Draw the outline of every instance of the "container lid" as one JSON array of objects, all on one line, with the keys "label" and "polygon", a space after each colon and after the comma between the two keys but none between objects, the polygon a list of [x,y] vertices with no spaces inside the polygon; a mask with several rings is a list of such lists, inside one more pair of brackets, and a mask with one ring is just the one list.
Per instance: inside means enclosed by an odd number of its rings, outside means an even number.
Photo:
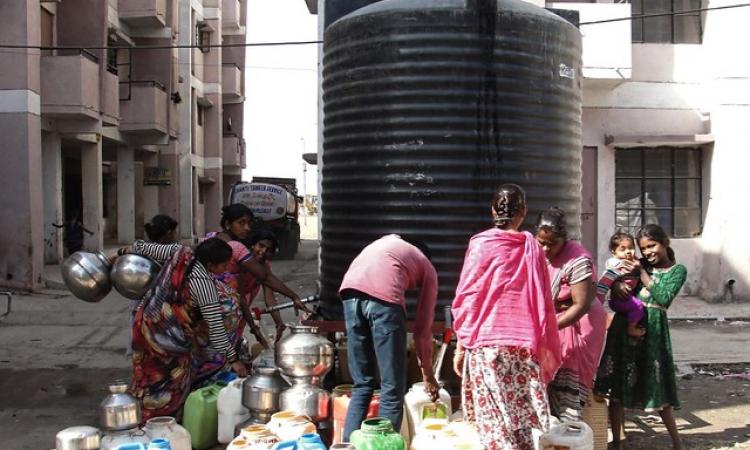
[{"label": "container lid", "polygon": [[100,432],[97,428],[89,426],[74,426],[59,431],[56,436],[56,450],[67,450],[70,446],[70,445],[75,443],[75,448],[82,450],[98,450],[100,445]]},{"label": "container lid", "polygon": [[128,388],[128,384],[122,381],[118,381],[111,383],[109,386],[109,391],[113,394],[122,394],[127,393]]}]

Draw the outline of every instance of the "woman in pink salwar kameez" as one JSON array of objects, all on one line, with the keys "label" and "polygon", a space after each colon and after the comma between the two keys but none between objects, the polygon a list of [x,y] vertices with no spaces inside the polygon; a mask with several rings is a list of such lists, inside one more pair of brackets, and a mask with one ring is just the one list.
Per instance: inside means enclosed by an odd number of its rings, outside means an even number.
[{"label": "woman in pink salwar kameez", "polygon": [[594,275],[595,271],[591,255],[579,242],[568,240],[564,212],[557,208],[550,208],[540,214],[537,223],[536,237],[547,257],[552,297],[557,314],[557,321],[562,349],[562,365],[555,378],[550,384],[548,392],[552,414],[562,419],[573,420],[581,420],[582,411],[592,386],[603,348],[606,331],[606,313],[601,302],[595,299]]},{"label": "woman in pink salwar kameez", "polygon": [[492,206],[495,227],[473,236],[470,241],[452,308],[458,343],[453,367],[462,379],[462,396],[465,420],[476,423],[482,447],[489,450],[534,448],[532,430],[545,431],[549,425],[549,409],[546,387],[559,366],[561,357],[555,313],[550,297],[551,290],[543,252],[531,233],[518,231],[527,211],[524,191],[518,185],[503,185],[497,191]]}]

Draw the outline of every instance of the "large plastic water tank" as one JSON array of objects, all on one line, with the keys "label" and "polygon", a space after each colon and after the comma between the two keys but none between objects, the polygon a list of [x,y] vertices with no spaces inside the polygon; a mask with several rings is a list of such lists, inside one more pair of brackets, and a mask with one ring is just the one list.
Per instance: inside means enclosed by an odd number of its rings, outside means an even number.
[{"label": "large plastic water tank", "polygon": [[[490,226],[490,203],[496,186],[510,181],[525,187],[529,203],[528,226],[541,209],[557,205],[568,212],[570,234],[578,235],[581,185],[581,42],[579,29],[555,14],[520,0],[383,0],[350,13],[329,26],[325,34],[323,91],[325,111],[322,192],[321,294],[324,316],[340,316],[340,301],[335,297],[341,280],[352,259],[367,243],[387,233],[406,233],[421,237],[431,248],[439,277],[439,305],[448,305],[452,301],[469,236]],[[412,303],[407,312],[411,315],[416,311]]]}]

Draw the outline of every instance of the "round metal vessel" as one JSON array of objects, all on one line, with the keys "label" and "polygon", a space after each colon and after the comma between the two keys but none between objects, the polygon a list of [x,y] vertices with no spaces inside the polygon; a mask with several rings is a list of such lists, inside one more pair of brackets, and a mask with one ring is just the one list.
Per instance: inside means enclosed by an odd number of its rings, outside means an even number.
[{"label": "round metal vessel", "polygon": [[[329,26],[325,32],[323,91],[325,119],[322,161],[321,310],[327,318],[341,317],[341,306],[336,294],[345,271],[360,250],[375,239],[389,233],[407,234],[422,240],[431,248],[440,283],[437,308],[451,304],[470,235],[491,227],[490,205],[496,187],[503,183],[517,183],[526,189],[529,209],[525,227],[531,226],[540,210],[556,205],[566,211],[572,237],[579,235],[581,190],[581,39],[579,29],[557,15],[521,0],[440,0],[383,0],[348,14]],[[407,312],[413,317],[416,297],[407,298]]]},{"label": "round metal vessel", "polygon": [[56,438],[56,450],[99,450],[100,446],[100,440],[101,436],[100,431],[96,428],[88,426],[75,426],[64,429],[57,433]]},{"label": "round metal vessel", "polygon": [[289,385],[281,376],[278,368],[272,367],[259,367],[254,370],[253,375],[244,380],[242,388],[242,403],[250,412],[252,423],[267,423],[273,413],[280,411],[280,396],[283,390],[287,389]]},{"label": "round metal vessel", "polygon": [[159,273],[161,266],[148,258],[139,255],[131,254],[127,254],[117,258],[111,269],[110,278],[113,286],[120,294],[129,299],[133,300],[137,300],[141,299],[151,286]]},{"label": "round metal vessel", "polygon": [[100,424],[103,429],[113,431],[127,430],[137,428],[141,421],[141,413],[140,402],[127,392],[129,386],[122,382],[117,382],[109,385],[110,394],[101,402],[99,409],[100,413]]},{"label": "round metal vessel", "polygon": [[92,253],[80,251],[72,254],[61,264],[61,274],[66,287],[70,290],[73,295],[82,300],[89,302],[99,302],[110,292],[112,287],[110,279],[110,262],[102,252]]},{"label": "round metal vessel", "polygon": [[282,393],[280,399],[280,406],[283,411],[293,411],[297,413],[309,417],[313,422],[317,423],[326,420],[330,417],[330,408],[331,396],[329,392],[313,384],[303,383],[297,383]]},{"label": "round metal vessel", "polygon": [[309,381],[322,378],[329,372],[333,364],[333,344],[318,333],[317,327],[307,326],[290,326],[290,334],[281,339],[276,345],[276,364],[286,376],[298,379],[305,379]]}]

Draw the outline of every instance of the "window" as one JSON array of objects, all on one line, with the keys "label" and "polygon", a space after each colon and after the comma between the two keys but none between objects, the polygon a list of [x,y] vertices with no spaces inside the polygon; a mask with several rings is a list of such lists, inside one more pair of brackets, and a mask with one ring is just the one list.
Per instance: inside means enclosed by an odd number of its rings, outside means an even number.
[{"label": "window", "polygon": [[642,224],[657,223],[673,236],[678,238],[693,237],[700,235],[702,228],[702,169],[701,150],[697,148],[683,148],[660,147],[654,148],[616,149],[616,184],[615,193],[616,199],[615,220],[617,228],[634,234]]},{"label": "window", "polygon": [[700,44],[702,40],[702,17],[701,12],[675,15],[671,13],[700,9],[702,5],[702,0],[632,0],[632,16],[655,14],[669,14],[661,16],[642,18],[633,18],[632,23],[632,41],[638,43],[691,43]]}]

